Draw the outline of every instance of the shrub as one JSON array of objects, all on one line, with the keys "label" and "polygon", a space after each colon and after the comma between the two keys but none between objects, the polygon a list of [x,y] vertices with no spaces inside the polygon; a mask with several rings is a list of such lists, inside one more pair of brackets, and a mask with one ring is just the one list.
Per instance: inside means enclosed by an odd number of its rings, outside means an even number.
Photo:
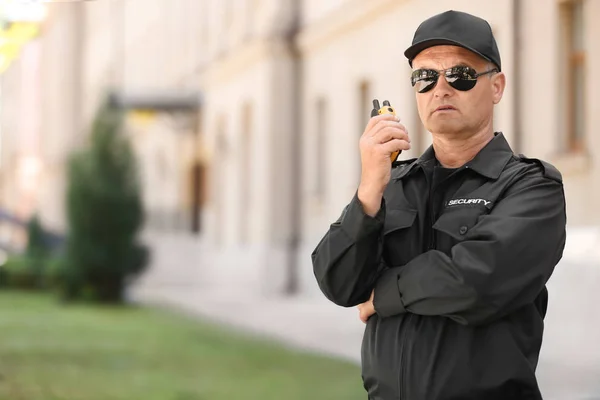
[{"label": "shrub", "polygon": [[67,208],[68,231],[64,264],[60,270],[62,293],[66,299],[87,297],[106,302],[119,302],[123,300],[124,289],[129,279],[141,273],[146,267],[148,260],[148,251],[146,247],[138,243],[136,237],[143,223],[143,215],[137,166],[133,151],[121,131],[122,115],[105,103],[98,112],[92,127],[90,146],[70,158],[68,171]]}]

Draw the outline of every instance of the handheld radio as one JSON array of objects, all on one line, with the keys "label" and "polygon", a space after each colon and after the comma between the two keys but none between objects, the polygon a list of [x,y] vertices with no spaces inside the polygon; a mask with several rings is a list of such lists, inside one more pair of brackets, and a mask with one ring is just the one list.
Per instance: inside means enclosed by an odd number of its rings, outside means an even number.
[{"label": "handheld radio", "polygon": [[[373,109],[371,113],[371,117],[382,114],[388,113],[396,115],[394,108],[390,104],[389,100],[383,100],[383,107],[380,106],[379,100],[375,99],[373,101]],[[392,153],[390,157],[392,163],[396,161],[398,157],[402,150],[399,150]]]}]

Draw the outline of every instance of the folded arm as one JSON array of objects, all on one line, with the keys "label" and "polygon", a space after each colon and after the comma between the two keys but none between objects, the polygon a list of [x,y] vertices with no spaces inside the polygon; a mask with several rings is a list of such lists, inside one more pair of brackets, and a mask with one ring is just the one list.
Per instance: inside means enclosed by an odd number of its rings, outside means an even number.
[{"label": "folded arm", "polygon": [[380,209],[375,216],[371,217],[364,212],[363,207],[356,194],[338,220],[330,226],[329,230],[317,246],[311,255],[315,277],[321,290],[328,299],[340,306],[349,307],[355,306],[368,300],[380,271],[380,263],[382,251],[382,241],[381,237],[385,215],[385,201],[382,200]]},{"label": "folded arm", "polygon": [[407,312],[432,316],[445,316],[463,324],[480,324],[499,318],[524,305],[533,302],[544,287],[561,257],[565,245],[566,231],[565,199],[562,183],[531,172],[514,184],[503,199],[498,202],[489,214],[481,217],[477,224],[470,229],[463,241],[453,247],[450,255],[434,250],[421,254],[403,266],[390,268],[379,277],[375,287],[374,306],[380,318]]}]

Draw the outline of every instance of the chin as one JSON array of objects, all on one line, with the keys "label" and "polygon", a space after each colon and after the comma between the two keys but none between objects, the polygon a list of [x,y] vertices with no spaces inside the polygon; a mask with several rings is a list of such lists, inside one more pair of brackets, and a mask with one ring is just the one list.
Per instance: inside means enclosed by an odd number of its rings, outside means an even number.
[{"label": "chin", "polygon": [[458,121],[438,121],[429,124],[428,131],[434,134],[451,135],[460,134],[458,133],[464,132],[466,127]]}]

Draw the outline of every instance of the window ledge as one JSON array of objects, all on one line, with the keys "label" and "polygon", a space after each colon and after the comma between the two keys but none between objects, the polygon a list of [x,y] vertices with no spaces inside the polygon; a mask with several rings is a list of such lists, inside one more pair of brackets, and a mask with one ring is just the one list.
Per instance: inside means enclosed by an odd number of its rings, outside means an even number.
[{"label": "window ledge", "polygon": [[591,157],[589,153],[581,151],[573,152],[551,155],[548,161],[556,167],[560,171],[563,176],[574,175],[581,175],[586,174],[590,171],[591,165]]}]

